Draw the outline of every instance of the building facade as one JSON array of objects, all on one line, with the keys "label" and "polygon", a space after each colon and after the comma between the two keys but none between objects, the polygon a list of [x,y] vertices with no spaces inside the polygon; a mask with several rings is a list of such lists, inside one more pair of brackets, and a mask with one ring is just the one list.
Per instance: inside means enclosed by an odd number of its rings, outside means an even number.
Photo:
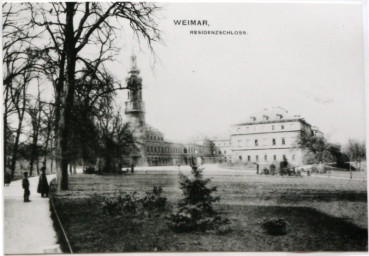
[{"label": "building facade", "polygon": [[313,133],[312,126],[299,116],[292,116],[285,110],[280,108],[269,110],[266,109],[261,113],[251,116],[249,120],[232,126],[231,139],[230,139],[232,150],[232,162],[270,164],[282,161],[285,156],[290,163],[296,165],[301,165],[303,161],[305,150],[298,145],[297,141],[301,133]]},{"label": "building facade", "polygon": [[232,144],[230,139],[228,138],[224,138],[214,137],[212,141],[214,148],[213,154],[217,156],[217,162],[231,162],[232,160]]}]

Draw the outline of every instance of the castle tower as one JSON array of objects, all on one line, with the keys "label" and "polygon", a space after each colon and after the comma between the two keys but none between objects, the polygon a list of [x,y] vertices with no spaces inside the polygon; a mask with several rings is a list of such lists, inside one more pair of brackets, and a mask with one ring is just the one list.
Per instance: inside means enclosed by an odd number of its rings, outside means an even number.
[{"label": "castle tower", "polygon": [[136,56],[133,55],[131,58],[132,65],[130,70],[129,75],[126,80],[127,86],[129,88],[128,93],[128,99],[125,103],[125,114],[132,127],[138,127],[144,125],[145,121],[145,112],[144,103],[142,99],[142,78],[139,76],[140,72],[137,66]]},{"label": "castle tower", "polygon": [[144,144],[145,140],[145,108],[144,103],[142,99],[142,78],[139,76],[140,72],[137,67],[137,63],[136,56],[132,54],[131,61],[131,70],[129,71],[129,75],[126,79],[127,86],[128,90],[128,99],[125,103],[125,113],[127,122],[129,122],[135,138],[137,142],[138,151],[133,153],[132,154],[132,160],[133,164],[138,165],[145,165],[147,164]]}]

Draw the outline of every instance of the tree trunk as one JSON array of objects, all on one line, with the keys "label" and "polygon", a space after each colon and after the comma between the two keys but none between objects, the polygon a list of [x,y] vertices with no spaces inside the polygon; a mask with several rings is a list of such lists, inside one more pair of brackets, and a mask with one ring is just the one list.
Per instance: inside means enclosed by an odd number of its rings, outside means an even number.
[{"label": "tree trunk", "polygon": [[[44,161],[44,166],[46,167],[47,156],[47,152],[50,138],[51,130],[51,123],[50,125],[51,120],[49,118],[48,122],[47,131],[46,137],[45,148],[45,154],[44,159],[43,163]],[[50,158],[51,160],[51,157]]]},{"label": "tree trunk", "polygon": [[38,136],[35,132],[33,135],[33,139],[31,152],[30,167],[30,174],[28,175],[32,176],[35,161],[38,154],[37,151],[37,144]]},{"label": "tree trunk", "polygon": [[4,173],[5,173],[7,165],[7,156],[9,152],[8,151],[8,140],[7,135],[8,129],[7,131],[8,125],[7,118],[8,112],[8,108],[7,106],[9,98],[9,85],[7,85],[4,83],[6,87],[5,88],[6,92],[5,95],[4,107],[3,122],[4,127],[3,136],[3,140],[4,146],[3,150],[4,154],[3,156],[4,166]]},{"label": "tree trunk", "polygon": [[76,51],[75,47],[74,32],[73,22],[74,14],[74,9],[75,3],[71,2],[66,2],[66,15],[65,38],[65,42],[64,49],[66,53],[67,68],[67,72],[66,81],[64,85],[64,89],[63,106],[60,110],[59,132],[57,140],[58,146],[56,147],[60,150],[60,154],[59,173],[60,178],[58,181],[58,189],[64,190],[68,190],[68,168],[69,158],[68,149],[69,135],[71,116],[71,111],[73,107],[74,96],[75,78]]},{"label": "tree trunk", "polygon": [[26,91],[24,87],[23,96],[23,102],[22,109],[18,110],[19,118],[18,116],[19,121],[14,145],[13,150],[11,166],[11,177],[13,180],[15,171],[17,157],[19,142],[21,132],[22,128],[22,123],[23,121],[26,104],[25,93]]},{"label": "tree trunk", "polygon": [[60,163],[60,159],[61,151],[58,143],[59,137],[59,124],[60,120],[63,91],[64,81],[64,75],[65,57],[65,53],[63,52],[61,57],[59,71],[59,77],[55,90],[55,128],[54,126],[55,142],[54,140],[55,146],[54,159],[56,163],[57,182],[58,184],[60,183],[61,175],[61,170],[59,170]]}]

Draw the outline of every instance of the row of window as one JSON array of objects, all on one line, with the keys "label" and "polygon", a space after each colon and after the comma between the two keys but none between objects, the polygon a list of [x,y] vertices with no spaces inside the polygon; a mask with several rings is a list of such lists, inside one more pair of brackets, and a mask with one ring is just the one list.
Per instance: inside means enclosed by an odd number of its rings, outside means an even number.
[{"label": "row of window", "polygon": [[[260,140],[256,139],[254,141],[254,146],[257,147],[259,146],[259,141]],[[272,138],[272,144],[273,146],[277,145],[277,140],[274,138]],[[281,145],[286,145],[286,140],[285,138],[281,138]],[[242,140],[238,140],[238,147],[241,147],[242,145]],[[268,139],[264,139],[263,138],[264,146],[266,146],[267,142],[266,140]],[[250,143],[250,141],[248,140],[246,140],[246,145],[249,145]]]},{"label": "row of window", "polygon": [[[218,154],[221,155],[222,153],[221,149],[220,151],[219,149]],[[225,156],[227,153],[227,152],[225,149],[223,153]],[[216,152],[216,151],[214,151],[213,153],[215,156]]]},{"label": "row of window", "polygon": [[214,145],[217,146],[231,146],[231,143],[229,142],[215,142]]},{"label": "row of window", "polygon": [[148,146],[147,148],[147,152],[154,153],[181,153],[182,150],[179,148],[162,147],[156,146]]},{"label": "row of window", "polygon": [[[281,159],[277,159],[277,155],[273,155],[272,159],[273,161],[282,160],[287,156],[285,155],[283,155]],[[264,157],[264,161],[267,161],[271,159],[268,159],[268,155],[265,154]],[[255,155],[255,159],[253,160],[258,161],[259,161],[259,155]],[[249,154],[247,157],[247,161],[252,161],[251,157]],[[239,160],[241,160],[242,162],[243,159],[241,155],[239,155]],[[292,156],[292,160],[295,160],[295,156],[294,153]]]},{"label": "row of window", "polygon": [[147,135],[146,138],[148,140],[152,140],[163,141],[163,137],[157,136],[153,135],[155,136],[151,135]]},{"label": "row of window", "polygon": [[[255,125],[250,127],[250,126],[243,127],[239,127],[238,126],[237,131],[251,132],[252,131],[254,132],[258,130],[264,131],[265,130],[272,130],[272,131],[280,129],[280,130],[284,130],[285,129],[285,125],[284,124],[280,125],[274,124],[276,125],[271,125],[255,126]],[[290,126],[294,125],[291,122]],[[262,129],[259,129],[260,128]]]},{"label": "row of window", "polygon": [[[147,152],[152,153],[173,153],[182,154],[180,153],[186,154],[188,153],[193,154],[197,153],[197,151],[196,149],[192,147],[187,149],[188,148],[176,148],[168,147],[152,146],[148,146],[147,148]],[[199,150],[201,151],[203,150]],[[202,152],[198,152],[200,153]]]}]

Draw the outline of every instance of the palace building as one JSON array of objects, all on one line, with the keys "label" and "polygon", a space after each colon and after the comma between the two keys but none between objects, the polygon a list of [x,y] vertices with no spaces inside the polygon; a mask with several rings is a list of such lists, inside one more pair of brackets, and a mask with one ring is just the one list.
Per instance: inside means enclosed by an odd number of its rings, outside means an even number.
[{"label": "palace building", "polygon": [[145,118],[145,105],[143,100],[142,87],[142,79],[140,76],[140,71],[137,66],[136,56],[131,56],[132,66],[126,81],[128,90],[127,100],[125,103],[125,114],[127,122],[129,122],[132,131],[136,141],[137,150],[131,153],[131,162],[136,165],[142,166],[151,165],[176,165],[187,164],[190,156],[197,156],[202,158],[204,162],[215,161],[216,157],[215,157],[211,148],[213,144],[205,139],[199,140],[193,143],[176,143],[165,140],[164,134],[157,129],[146,123]]},{"label": "palace building", "polygon": [[302,165],[305,152],[305,150],[296,143],[301,133],[320,133],[316,128],[311,126],[305,119],[297,115],[290,115],[285,109],[279,108],[265,109],[261,112],[251,116],[249,119],[233,126],[230,140],[232,147],[232,162],[253,163],[257,162],[263,164],[269,164],[282,161],[285,156],[290,163],[296,165]]}]

